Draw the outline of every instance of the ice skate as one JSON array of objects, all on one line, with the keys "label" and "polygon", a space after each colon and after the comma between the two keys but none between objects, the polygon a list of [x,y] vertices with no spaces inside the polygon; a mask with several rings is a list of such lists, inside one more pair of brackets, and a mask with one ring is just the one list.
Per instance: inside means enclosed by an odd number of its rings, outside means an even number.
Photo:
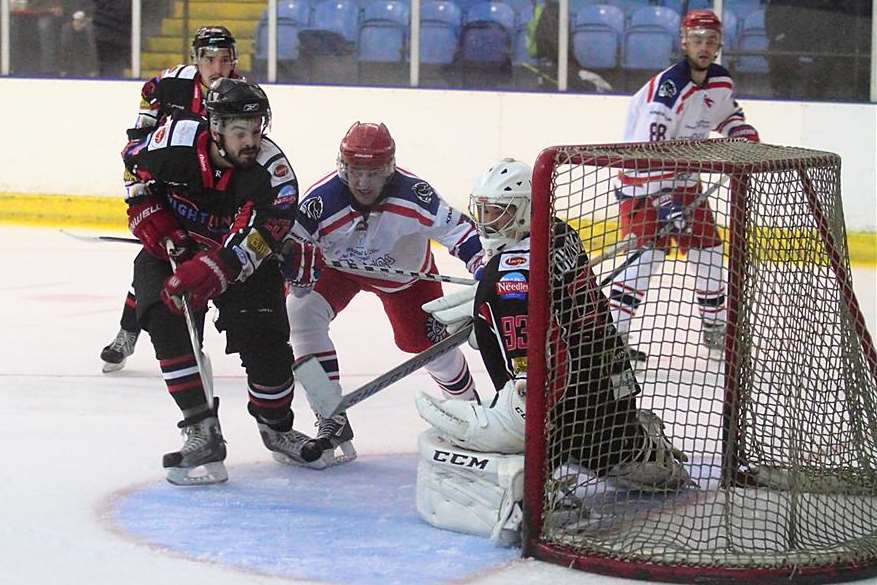
[{"label": "ice skate", "polygon": [[[341,413],[327,419],[317,414],[317,421],[318,431],[316,439],[322,450],[322,459],[327,466],[347,463],[356,459],[357,454],[352,442],[354,435],[352,429],[345,413]],[[336,454],[336,449],[340,449],[341,454]]]},{"label": "ice skate", "polygon": [[637,412],[637,418],[644,432],[644,439],[639,452],[629,459],[612,467],[607,473],[606,478],[619,488],[647,492],[670,492],[694,485],[682,463],[688,459],[683,452],[673,446],[664,433],[663,421],[652,411],[640,408]]},{"label": "ice skate", "polygon": [[257,425],[264,444],[272,453],[274,460],[280,463],[308,467],[314,469],[323,469],[327,466],[323,459],[323,450],[316,440],[305,434],[291,428],[287,431],[276,430],[267,424],[257,420]]},{"label": "ice skate", "polygon": [[702,326],[702,344],[712,352],[725,352],[726,330],[725,323],[711,323],[704,322]]},{"label": "ice skate", "polygon": [[185,419],[178,424],[186,440],[180,451],[164,454],[163,465],[167,470],[167,481],[178,486],[203,485],[225,482],[229,478],[223,462],[226,456],[226,449],[218,418],[218,398],[214,398],[214,409]]},{"label": "ice skate", "polygon": [[113,341],[102,349],[100,356],[104,363],[102,369],[102,373],[109,373],[117,371],[123,368],[128,357],[133,354],[135,345],[139,336],[139,332],[131,332],[121,328]]}]

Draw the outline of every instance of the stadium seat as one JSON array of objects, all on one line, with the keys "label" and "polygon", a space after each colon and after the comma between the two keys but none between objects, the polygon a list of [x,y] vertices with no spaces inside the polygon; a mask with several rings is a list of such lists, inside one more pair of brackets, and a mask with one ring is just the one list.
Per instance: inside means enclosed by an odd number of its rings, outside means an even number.
[{"label": "stadium seat", "polygon": [[[768,52],[768,38],[766,34],[764,23],[764,10],[760,9],[753,12],[744,18],[740,27],[739,37],[737,43],[737,50],[741,52]],[[739,55],[736,60],[736,71],[743,73],[750,73],[763,74],[768,73],[768,62],[766,56],[750,55]]]},{"label": "stadium seat", "polygon": [[[688,11],[699,10],[711,10],[713,7],[713,0],[688,0]],[[680,14],[682,13],[683,4],[683,0],[661,0],[655,4],[669,8]]]},{"label": "stadium seat", "polygon": [[658,70],[668,67],[671,63],[677,46],[679,35],[679,15],[674,11],[665,7],[653,6],[647,6],[637,10],[631,15],[629,23],[624,35],[622,64],[625,69],[636,70]]},{"label": "stadium seat", "polygon": [[[291,0],[278,3],[277,8],[277,60],[297,60],[299,55],[299,44],[298,33],[300,29],[308,26],[310,19],[310,3],[306,0]],[[266,60],[268,49],[268,16],[266,10],[260,19],[256,32],[255,49],[257,60]]]},{"label": "stadium seat", "polygon": [[498,2],[481,2],[472,6],[466,15],[461,38],[461,56],[464,63],[490,65],[501,65],[510,64],[512,52],[512,36],[515,30],[515,13],[508,5]]},{"label": "stadium seat", "polygon": [[650,4],[649,0],[602,0],[597,4],[602,4],[614,6],[622,10],[626,17],[628,17],[633,13],[638,10],[649,5]]},{"label": "stadium seat", "polygon": [[358,53],[360,61],[384,63],[394,63],[404,61],[406,54],[406,44],[409,19],[409,9],[407,4],[396,0],[376,0],[367,5],[363,13],[362,22],[359,34]]},{"label": "stadium seat", "polygon": [[338,34],[350,43],[355,43],[358,35],[359,11],[358,5],[350,0],[324,0],[315,5],[312,21],[312,29],[333,32]]},{"label": "stadium seat", "polygon": [[571,29],[573,48],[573,53],[580,66],[587,69],[611,69],[619,66],[619,56],[624,26],[625,17],[621,9],[610,5],[584,6],[575,16]]},{"label": "stadium seat", "polygon": [[734,12],[727,9],[725,9],[721,19],[722,23],[723,35],[722,44],[723,42],[723,50],[727,51],[736,49],[737,45],[738,31],[738,19]]},{"label": "stadium seat", "polygon": [[762,8],[763,0],[724,0],[723,5],[723,10],[731,10],[741,21],[743,20],[752,13]]},{"label": "stadium seat", "polygon": [[281,21],[298,24],[300,26],[306,26],[310,21],[311,3],[307,0],[285,0],[277,3],[277,15],[278,21]]},{"label": "stadium seat", "polygon": [[455,2],[447,0],[434,0],[424,2],[421,7],[420,61],[424,64],[447,65],[453,63],[456,55],[462,18],[461,10]]}]

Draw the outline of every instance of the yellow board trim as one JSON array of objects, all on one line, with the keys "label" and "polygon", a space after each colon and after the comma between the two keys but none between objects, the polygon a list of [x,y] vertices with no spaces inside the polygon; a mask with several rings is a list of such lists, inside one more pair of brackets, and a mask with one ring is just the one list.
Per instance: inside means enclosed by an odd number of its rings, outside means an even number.
[{"label": "yellow board trim", "polygon": [[[57,227],[85,227],[117,231],[127,229],[126,205],[121,197],[52,195],[36,195],[0,193],[0,224],[27,225]],[[571,222],[578,230],[590,254],[599,254],[601,250],[613,244],[617,239],[617,226],[610,222]],[[847,240],[851,263],[860,266],[877,267],[877,232],[847,232]],[[770,258],[774,260],[789,260],[805,261],[813,256],[807,254],[803,257],[793,258],[780,250],[780,256]],[[771,240],[770,232],[756,234],[760,241],[767,243]],[[803,231],[799,234],[801,241],[807,241],[807,232]]]}]

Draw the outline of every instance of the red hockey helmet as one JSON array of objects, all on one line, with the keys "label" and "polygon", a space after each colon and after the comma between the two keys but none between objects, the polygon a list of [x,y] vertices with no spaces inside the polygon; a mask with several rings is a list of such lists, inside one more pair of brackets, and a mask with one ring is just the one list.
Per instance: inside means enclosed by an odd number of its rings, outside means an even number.
[{"label": "red hockey helmet", "polygon": [[349,129],[341,142],[339,158],[341,162],[348,166],[377,168],[393,164],[395,152],[395,143],[385,124],[355,122]]},{"label": "red hockey helmet", "polygon": [[722,24],[716,14],[709,10],[695,10],[687,13],[682,21],[681,26],[683,35],[690,30],[713,30],[721,34],[722,32]]}]

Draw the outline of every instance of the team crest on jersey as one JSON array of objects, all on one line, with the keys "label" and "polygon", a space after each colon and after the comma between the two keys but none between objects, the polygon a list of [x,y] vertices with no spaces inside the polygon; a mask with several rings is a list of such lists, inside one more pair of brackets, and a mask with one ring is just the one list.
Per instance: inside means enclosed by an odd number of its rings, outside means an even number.
[{"label": "team crest on jersey", "polygon": [[438,321],[431,315],[429,315],[425,323],[426,331],[425,331],[427,339],[432,343],[438,343],[446,337],[447,333],[446,326]]},{"label": "team crest on jersey", "polygon": [[322,199],[319,197],[313,197],[306,200],[303,205],[301,211],[309,218],[315,221],[318,221],[322,215],[324,207]]},{"label": "team crest on jersey", "polygon": [[413,185],[412,189],[416,197],[421,201],[426,204],[431,203],[434,193],[433,187],[427,183],[421,181]]},{"label": "team crest on jersey", "polygon": [[668,79],[661,84],[658,90],[657,95],[660,97],[670,98],[674,97],[677,93],[677,89],[674,82]]},{"label": "team crest on jersey", "polygon": [[166,136],[166,130],[167,130],[166,126],[162,126],[156,130],[153,136],[153,143],[157,145],[163,142]]},{"label": "team crest on jersey", "polygon": [[516,272],[504,274],[496,284],[496,294],[501,298],[508,300],[526,300],[528,293],[528,283],[526,278],[522,273]]},{"label": "team crest on jersey", "polygon": [[501,256],[499,266],[499,270],[529,269],[529,257],[525,255],[510,254]]}]

